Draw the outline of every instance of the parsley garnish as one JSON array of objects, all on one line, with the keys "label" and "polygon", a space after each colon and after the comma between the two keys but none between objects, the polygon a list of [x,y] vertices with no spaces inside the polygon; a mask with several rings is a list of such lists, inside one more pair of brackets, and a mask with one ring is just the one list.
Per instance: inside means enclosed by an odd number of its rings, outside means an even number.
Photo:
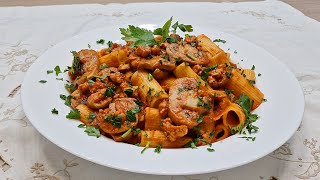
[{"label": "parsley garnish", "polygon": [[220,42],[224,44],[225,42],[226,44],[226,41],[221,39],[214,39],[213,42]]},{"label": "parsley garnish", "polygon": [[56,74],[57,77],[59,73],[62,73],[59,66],[55,66],[54,70]]},{"label": "parsley garnish", "polygon": [[[163,37],[162,38],[160,42],[158,43],[160,44],[165,41],[169,38],[169,31],[172,21],[172,16],[163,26],[162,28],[158,28],[153,31],[154,36],[155,35],[159,35]],[[170,41],[172,41],[171,39]]]},{"label": "parsley garnish", "polygon": [[[242,108],[246,116],[246,123],[245,121],[244,127],[246,127],[250,135],[253,132],[257,132],[259,128],[256,126],[252,125],[252,123],[253,123],[258,119],[258,115],[256,114],[251,114],[250,110],[251,108],[251,104],[250,100],[248,96],[243,94],[243,95],[240,96],[238,101],[237,102]],[[241,134],[241,131],[240,132]]]},{"label": "parsley garnish", "polygon": [[100,131],[99,129],[93,126],[86,126],[86,128],[84,132],[85,132],[90,136],[94,136],[98,138],[101,136]]},{"label": "parsley garnish", "polygon": [[114,116],[108,115],[105,116],[105,121],[106,121],[112,124],[114,127],[119,128],[121,127],[122,122],[120,116],[116,116],[112,115]]},{"label": "parsley garnish", "polygon": [[96,43],[99,44],[104,44],[105,40],[103,39],[99,39],[101,40],[97,40]]},{"label": "parsley garnish", "polygon": [[197,120],[197,123],[201,123],[203,120],[203,116],[201,114]]},{"label": "parsley garnish", "polygon": [[207,151],[209,152],[213,152],[216,151],[212,148],[207,148]]},{"label": "parsley garnish", "polygon": [[251,85],[255,85],[256,81],[255,83],[255,80],[248,80]]},{"label": "parsley garnish", "polygon": [[143,106],[143,102],[139,100],[135,100],[134,102],[139,106]]},{"label": "parsley garnish", "polygon": [[157,145],[154,151],[156,153],[160,154],[161,150],[162,147],[159,145]]},{"label": "parsley garnish", "polygon": [[113,44],[113,42],[112,41],[108,41],[107,44],[109,48],[111,48]]},{"label": "parsley garnish", "polygon": [[76,127],[81,128],[85,128],[87,126],[84,124],[80,124]]},{"label": "parsley garnish", "polygon": [[235,54],[239,53],[235,50],[234,53]]},{"label": "parsley garnish", "polygon": [[131,133],[132,129],[131,127],[130,129],[128,129],[125,133],[121,135],[121,138],[125,138],[126,137]]},{"label": "parsley garnish", "polygon": [[89,50],[91,47],[91,45],[89,43],[88,46]]},{"label": "parsley garnish", "polygon": [[255,70],[255,65],[253,65],[251,69],[251,70]]},{"label": "parsley garnish", "polygon": [[239,138],[243,138],[247,140],[247,141],[251,141],[249,140],[254,141],[255,141],[256,137],[252,137],[248,136],[250,137],[246,136],[241,136],[243,137],[237,137]]},{"label": "parsley garnish", "polygon": [[149,73],[147,78],[148,78],[149,81],[152,81],[153,80],[153,76]]},{"label": "parsley garnish", "polygon": [[77,52],[75,51],[71,51],[71,52],[73,55],[73,62],[71,68],[71,73],[74,74],[79,73],[81,70],[80,58]]},{"label": "parsley garnish", "polygon": [[76,109],[74,110],[70,110],[69,114],[65,116],[67,117],[65,118],[72,119],[80,119],[80,111]]},{"label": "parsley garnish", "polygon": [[124,90],[125,94],[130,97],[131,95],[132,97],[133,91],[133,90],[129,88],[128,88]]},{"label": "parsley garnish", "polygon": [[47,74],[49,74],[53,73],[53,70],[47,70]]},{"label": "parsley garnish", "polygon": [[230,89],[225,89],[226,94],[228,95],[232,93],[233,93],[234,90]]},{"label": "parsley garnish", "polygon": [[202,80],[207,81],[208,75],[209,72],[217,68],[218,66],[219,65],[215,65],[210,67],[209,67],[203,70],[200,75],[201,79],[204,79]]},{"label": "parsley garnish", "polygon": [[56,78],[56,80],[64,81],[63,80],[63,78]]},{"label": "parsley garnish", "polygon": [[100,65],[99,69],[100,67],[100,70],[110,67],[107,65]]},{"label": "parsley garnish", "polygon": [[90,79],[89,81],[88,79],[88,85],[91,86],[96,82]]},{"label": "parsley garnish", "polygon": [[147,95],[151,95],[152,91],[154,91],[154,88],[149,88],[148,93],[147,91]]},{"label": "parsley garnish", "polygon": [[65,84],[65,88],[70,92],[72,93],[72,92],[76,90],[76,87],[72,84]]},{"label": "parsley garnish", "polygon": [[41,80],[38,82],[43,84],[47,82],[46,80]]},{"label": "parsley garnish", "polygon": [[[228,79],[230,79],[232,75],[232,73],[228,72],[225,73],[225,74]],[[245,75],[244,73],[243,75]]]},{"label": "parsley garnish", "polygon": [[107,97],[113,97],[115,95],[114,91],[114,87],[108,87],[105,92],[104,95]]},{"label": "parsley garnish", "polygon": [[58,110],[54,108],[51,110],[52,114],[58,114]]},{"label": "parsley garnish", "polygon": [[152,142],[148,141],[147,142],[144,148],[141,152],[141,154],[143,154],[145,150],[149,149],[150,147],[150,143]]},{"label": "parsley garnish", "polygon": [[261,73],[258,73],[258,76],[261,76]]},{"label": "parsley garnish", "polygon": [[66,100],[66,96],[61,94],[60,95],[60,99],[65,100]]},{"label": "parsley garnish", "polygon": [[194,61],[196,60],[194,57],[189,54],[186,54],[186,56],[190,59]]},{"label": "parsley garnish", "polygon": [[214,137],[214,133],[216,132],[213,131],[209,133],[210,140],[211,139]]},{"label": "parsley garnish", "polygon": [[190,148],[194,149],[198,147],[196,145],[199,140],[200,139],[196,138],[194,139],[185,145],[184,147]]},{"label": "parsley garnish", "polygon": [[93,122],[94,118],[95,120],[96,114],[91,112],[90,112],[88,116],[88,120],[91,122]]},{"label": "parsley garnish", "polygon": [[[70,106],[71,104],[71,99],[74,98],[70,95],[66,97],[65,98],[65,105]],[[61,94],[60,97],[61,99]]]},{"label": "parsley garnish", "polygon": [[173,31],[172,29],[173,34],[174,32],[175,34],[178,27],[182,32],[187,32],[185,31],[190,32],[194,31],[193,30],[193,29],[192,25],[179,24],[178,21],[172,25]]},{"label": "parsley garnish", "polygon": [[198,97],[199,101],[198,100],[197,106],[201,107],[199,106],[206,108],[207,109],[211,109],[211,105],[207,103],[204,102],[202,97]]},{"label": "parsley garnish", "polygon": [[140,110],[139,106],[137,106],[131,110],[129,110],[126,112],[126,116],[127,120],[131,122],[135,122],[136,120],[136,115],[135,117],[136,113],[140,112]]},{"label": "parsley garnish", "polygon": [[131,46],[133,47],[142,46],[151,46],[156,45],[156,41],[154,39],[153,32],[149,30],[133,26],[134,25],[129,25],[128,28],[120,28],[120,31],[123,36],[124,37],[120,38],[126,41],[131,41],[133,42]]},{"label": "parsley garnish", "polygon": [[142,129],[133,127],[132,130],[133,128],[133,134],[134,136],[138,135],[141,131],[141,130]]}]

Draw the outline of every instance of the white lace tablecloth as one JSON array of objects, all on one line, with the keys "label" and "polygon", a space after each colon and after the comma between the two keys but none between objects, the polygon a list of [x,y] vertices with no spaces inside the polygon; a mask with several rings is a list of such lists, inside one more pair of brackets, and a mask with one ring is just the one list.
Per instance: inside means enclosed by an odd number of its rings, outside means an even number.
[{"label": "white lace tablecloth", "polygon": [[[285,3],[270,0],[262,2],[238,3],[221,3],[185,4],[188,8],[181,9],[179,4],[174,3],[158,4],[119,4],[101,5],[95,4],[85,5],[35,7],[22,7],[0,8],[0,180],[54,180],[58,179],[75,180],[125,179],[136,180],[189,180],[193,179],[210,180],[258,180],[279,179],[283,180],[306,179],[320,179],[320,126],[320,23],[305,16],[300,12]],[[304,90],[306,107],[302,124],[292,138],[280,148],[267,156],[252,163],[234,169],[208,174],[189,176],[155,176],[138,174],[116,170],[98,165],[79,158],[61,149],[40,135],[32,126],[24,114],[21,106],[20,95],[20,85],[26,72],[32,63],[45,51],[57,43],[76,34],[98,28],[125,22],[134,24],[138,18],[150,23],[150,18],[162,19],[163,22],[171,15],[184,22],[197,26],[197,19],[205,18],[210,26],[225,32],[231,33],[253,42],[269,51],[287,65],[295,74]],[[185,13],[195,13],[194,17],[186,20],[179,16]],[[157,10],[150,10],[157,6]],[[150,16],[157,13],[159,16]]]}]

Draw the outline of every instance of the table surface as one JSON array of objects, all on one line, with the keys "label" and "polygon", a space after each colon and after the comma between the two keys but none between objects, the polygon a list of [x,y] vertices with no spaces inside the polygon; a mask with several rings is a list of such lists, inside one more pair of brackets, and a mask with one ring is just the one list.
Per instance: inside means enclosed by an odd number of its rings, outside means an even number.
[{"label": "table surface", "polygon": [[[28,1],[22,0],[0,0],[0,6],[26,6],[47,5],[53,5],[74,4],[93,3],[97,3],[104,4],[117,2],[118,3],[140,2],[161,2],[161,0],[116,0],[118,1],[112,0],[26,0]],[[319,21],[320,21],[320,1],[318,0],[281,0],[284,2],[289,4],[302,12],[306,15],[310,17]],[[202,0],[200,1],[211,2],[236,2],[253,1],[257,1],[255,0]],[[164,1],[171,2],[188,2],[197,1],[195,0],[166,0]]]}]

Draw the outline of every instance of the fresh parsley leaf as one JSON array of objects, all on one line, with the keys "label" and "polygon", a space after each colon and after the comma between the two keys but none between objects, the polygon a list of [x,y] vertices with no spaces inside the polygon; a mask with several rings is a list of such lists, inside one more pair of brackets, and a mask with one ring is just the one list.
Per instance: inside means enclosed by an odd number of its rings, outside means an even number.
[{"label": "fresh parsley leaf", "polygon": [[149,149],[150,147],[150,143],[152,142],[148,141],[147,142],[144,148],[141,152],[141,154],[143,154],[145,150]]},{"label": "fresh parsley leaf", "polygon": [[56,80],[64,81],[63,80],[63,78],[56,78]]},{"label": "fresh parsley leaf", "polygon": [[120,116],[114,116],[116,115],[110,116],[112,115],[106,115],[105,117],[105,121],[106,121],[112,124],[114,127],[119,128],[120,128],[122,123],[121,118]]},{"label": "fresh parsley leaf", "polygon": [[74,110],[70,110],[69,114],[65,116],[67,117],[65,118],[72,119],[80,119],[80,111],[76,109]]},{"label": "fresh parsley leaf", "polygon": [[162,147],[159,145],[157,145],[154,151],[156,153],[160,154],[161,150]]},{"label": "fresh parsley leaf", "polygon": [[47,70],[47,74],[49,74],[53,73],[53,70]]},{"label": "fresh parsley leaf", "polygon": [[148,78],[149,81],[152,81],[153,80],[153,76],[149,73],[147,78]]},{"label": "fresh parsley leaf", "polygon": [[62,73],[60,67],[59,66],[55,66],[54,70],[57,77],[60,73]]},{"label": "fresh parsley leaf", "polygon": [[133,127],[132,130],[133,128],[133,134],[134,136],[138,135],[141,131],[141,130],[142,129]]},{"label": "fresh parsley leaf", "polygon": [[143,102],[139,100],[135,100],[134,102],[139,106],[143,106]]},{"label": "fresh parsley leaf", "polygon": [[179,24],[178,20],[177,22],[172,25],[173,31],[172,29],[173,34],[174,32],[175,34],[178,27],[182,32],[187,32],[185,31],[190,32],[194,31],[193,30],[193,29],[192,25]]},{"label": "fresh parsley leaf", "polygon": [[232,93],[233,93],[234,90],[230,89],[225,89],[225,93],[228,95]]},{"label": "fresh parsley leaf", "polygon": [[100,130],[97,128],[93,126],[86,126],[86,128],[84,132],[85,132],[90,136],[94,136],[98,138],[101,136]]},{"label": "fresh parsley leaf", "polygon": [[107,65],[100,65],[100,70],[110,67]]},{"label": "fresh parsley leaf", "polygon": [[207,151],[209,152],[213,152],[216,151],[212,148],[207,148]]},{"label": "fresh parsley leaf", "polygon": [[246,116],[246,121],[244,127],[247,128],[247,129],[250,135],[253,132],[257,132],[259,128],[256,126],[252,125],[252,123],[253,123],[259,118],[257,114],[251,114],[250,109],[251,111],[251,103],[250,98],[246,95],[242,94],[239,98],[237,102],[242,108],[244,113]]},{"label": "fresh parsley leaf", "polygon": [[60,99],[65,100],[66,100],[66,96],[62,94],[60,94]]},{"label": "fresh parsley leaf", "polygon": [[105,40],[104,39],[100,39],[95,42],[98,44],[104,44],[105,42]]},{"label": "fresh parsley leaf", "polygon": [[133,47],[142,46],[152,46],[157,44],[155,40],[154,39],[153,32],[149,30],[133,26],[134,25],[129,25],[127,29],[123,28],[120,28],[120,31],[123,36],[125,36],[121,38],[126,41],[131,41],[133,42],[131,46]]},{"label": "fresh parsley leaf", "polygon": [[127,120],[131,122],[135,122],[136,120],[136,115],[135,117],[136,113],[140,112],[140,110],[139,106],[137,106],[131,110],[129,110],[126,112],[126,116]]},{"label": "fresh parsley leaf", "polygon": [[218,66],[219,65],[215,65],[211,66],[205,69],[201,72],[200,76],[202,80],[207,81],[208,75],[209,72],[217,68]]},{"label": "fresh parsley leaf", "polygon": [[54,108],[51,110],[52,114],[58,114],[58,110]]},{"label": "fresh parsley leaf", "polygon": [[104,95],[107,97],[113,97],[115,95],[114,91],[114,87],[108,87],[105,92]]},{"label": "fresh parsley leaf", "polygon": [[225,42],[226,44],[226,41],[221,39],[214,39],[213,42],[220,42],[224,44]]},{"label": "fresh parsley leaf", "polygon": [[148,93],[147,91],[147,95],[149,95],[149,97],[154,90],[154,88],[149,88]]},{"label": "fresh parsley leaf", "polygon": [[185,145],[184,147],[189,148],[191,148],[194,149],[198,147],[196,145],[199,140],[200,139],[196,138],[194,139]]},{"label": "fresh parsley leaf", "polygon": [[172,16],[163,26],[162,28],[158,28],[152,33],[156,35],[161,35],[162,37],[162,38],[159,44],[161,44],[161,43],[166,41],[169,36],[170,29],[169,31],[172,21]]},{"label": "fresh parsley leaf", "polygon": [[38,82],[43,84],[47,82],[46,80],[41,80]]},{"label": "fresh parsley leaf", "polygon": [[65,88],[70,92],[72,93],[72,92],[76,90],[76,87],[72,84],[65,84]]}]

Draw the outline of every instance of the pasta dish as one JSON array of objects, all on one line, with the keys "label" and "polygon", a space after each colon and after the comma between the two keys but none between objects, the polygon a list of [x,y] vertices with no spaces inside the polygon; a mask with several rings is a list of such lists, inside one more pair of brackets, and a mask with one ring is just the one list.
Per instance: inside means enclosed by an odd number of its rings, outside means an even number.
[{"label": "pasta dish", "polygon": [[[252,125],[259,117],[251,112],[265,100],[263,93],[255,86],[256,74],[253,67],[249,69],[242,68],[231,61],[230,55],[217,45],[226,41],[219,39],[213,40],[203,34],[195,36],[190,34],[193,26],[177,23],[172,24],[172,17],[162,27],[152,31],[130,25],[126,28],[119,28],[126,44],[115,43],[101,39],[96,42],[106,47],[95,51],[90,48],[81,50],[77,52],[73,51],[73,58],[72,65],[67,69],[71,80],[65,87],[70,91],[70,96],[61,97],[70,103],[73,110],[66,116],[71,119],[79,119],[83,124],[78,126],[84,128],[88,135],[98,137],[102,134],[118,142],[123,142],[133,144],[147,148],[152,147],[158,151],[162,148],[178,148],[187,147],[196,148],[197,146],[208,145],[226,138],[236,133],[243,134],[247,140],[255,140],[249,134],[257,132],[259,127]],[[176,31],[182,31],[182,35],[178,35]],[[213,151],[209,147],[207,151]]]}]

